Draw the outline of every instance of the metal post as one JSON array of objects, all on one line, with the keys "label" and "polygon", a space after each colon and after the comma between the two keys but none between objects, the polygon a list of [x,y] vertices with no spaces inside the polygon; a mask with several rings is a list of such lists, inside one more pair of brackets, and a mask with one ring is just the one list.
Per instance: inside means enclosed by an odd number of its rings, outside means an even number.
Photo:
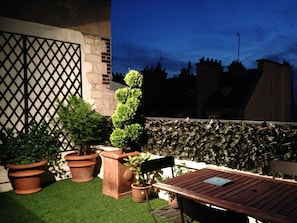
[{"label": "metal post", "polygon": [[241,33],[237,32],[238,40],[238,63],[240,60],[240,34]]},{"label": "metal post", "polygon": [[23,97],[24,103],[24,125],[25,133],[28,133],[29,129],[29,113],[28,102],[29,98],[28,91],[28,72],[27,55],[27,36],[23,35],[22,40],[23,38],[23,68],[24,74],[23,78],[24,90],[24,99]]}]

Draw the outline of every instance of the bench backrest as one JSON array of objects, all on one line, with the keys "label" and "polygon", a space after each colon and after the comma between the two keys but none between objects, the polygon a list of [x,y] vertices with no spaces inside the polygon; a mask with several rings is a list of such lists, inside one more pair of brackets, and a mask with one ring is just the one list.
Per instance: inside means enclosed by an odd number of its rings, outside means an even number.
[{"label": "bench backrest", "polygon": [[293,176],[297,176],[297,162],[284,161],[276,160],[272,160],[270,163],[270,171],[272,172],[273,176],[274,179],[275,177],[278,173],[285,174]]}]

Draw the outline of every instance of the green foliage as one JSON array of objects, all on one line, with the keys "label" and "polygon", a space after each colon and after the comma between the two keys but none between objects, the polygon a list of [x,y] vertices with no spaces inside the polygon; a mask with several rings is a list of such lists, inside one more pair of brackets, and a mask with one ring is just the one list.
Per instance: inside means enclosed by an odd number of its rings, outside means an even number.
[{"label": "green foliage", "polygon": [[115,97],[117,101],[124,104],[130,95],[128,94],[130,93],[129,88],[122,88],[115,91]]},{"label": "green foliage", "polygon": [[141,89],[143,77],[138,71],[134,70],[130,70],[126,75],[124,79],[128,87],[126,87],[119,89],[115,92],[115,96],[118,102],[117,107],[114,113],[111,117],[114,128],[114,131],[110,135],[110,141],[112,145],[127,150],[131,149],[136,150],[140,148],[142,140],[143,134],[143,117],[140,110],[141,104],[142,93]]},{"label": "green foliage", "polygon": [[111,116],[112,118],[113,125],[117,128],[123,128],[131,123],[132,123],[133,119],[136,114],[135,112],[129,105],[125,104],[118,104],[117,108],[115,113]]},{"label": "green foliage", "polygon": [[96,144],[101,142],[105,139],[105,135],[107,131],[107,121],[105,117],[99,113],[92,109],[92,105],[86,102],[81,98],[75,95],[71,95],[66,99],[66,103],[61,102],[63,101],[57,100],[58,109],[57,112],[58,115],[57,120],[64,132],[71,142],[79,148],[79,154],[81,155],[90,153],[90,145]]},{"label": "green foliage", "polygon": [[137,185],[141,185],[144,180],[141,173],[141,163],[142,163],[150,159],[150,153],[146,152],[148,153],[141,153],[140,155],[136,156],[128,156],[128,158],[124,158],[124,165],[128,167],[132,170],[135,175],[136,182],[134,183]]},{"label": "green foliage", "polygon": [[123,129],[117,128],[115,128],[111,134],[110,136],[110,140],[112,145],[116,145],[121,148],[125,147],[128,144],[129,140],[128,136],[128,132]]},{"label": "green foliage", "polygon": [[129,137],[131,141],[137,141],[139,136],[140,135],[141,135],[143,131],[143,127],[138,123],[134,123],[136,124],[132,124],[128,126],[127,125],[127,130],[126,132],[128,133],[128,137]]},{"label": "green foliage", "polygon": [[14,132],[10,129],[5,132],[1,132],[0,137],[0,165],[13,164],[28,164],[38,162],[44,160],[48,160],[50,165],[55,165],[58,161],[61,155],[61,143],[59,140],[60,132],[56,130],[51,130],[49,124],[45,122],[38,124],[32,120],[28,133],[22,131]]},{"label": "green foliage", "polygon": [[269,173],[269,163],[272,159],[276,159],[292,161],[297,161],[297,130],[289,126],[279,125],[264,122],[259,124],[242,122],[227,122],[223,123],[219,121],[209,120],[205,121],[175,120],[147,120],[145,128],[148,138],[148,144],[142,149],[158,155],[172,155],[182,160],[202,161],[210,164],[221,165],[236,169],[262,173]]},{"label": "green foliage", "polygon": [[132,97],[138,99],[139,101],[142,97],[142,92],[140,88],[132,88],[131,91],[131,95]]},{"label": "green foliage", "polygon": [[142,86],[143,78],[142,76],[138,71],[134,70],[130,70],[125,76],[124,80],[127,85],[131,88],[141,88]]},{"label": "green foliage", "polygon": [[[140,104],[140,100],[138,98],[131,96],[133,97],[128,98],[126,102],[126,104],[131,110],[134,116],[135,116],[137,111]],[[132,116],[130,120],[133,118]]]},{"label": "green foliage", "polygon": [[144,153],[141,153],[137,156],[129,156],[126,158],[124,158],[124,165],[128,167],[132,170],[135,175],[135,181],[136,179],[135,185],[143,186],[143,184],[144,180],[148,183],[151,184],[162,178],[162,173],[164,172],[160,171],[162,170],[149,172],[145,174],[144,175],[145,179],[144,179],[142,173],[141,172],[141,164],[146,161],[150,159],[150,153],[148,152]]}]

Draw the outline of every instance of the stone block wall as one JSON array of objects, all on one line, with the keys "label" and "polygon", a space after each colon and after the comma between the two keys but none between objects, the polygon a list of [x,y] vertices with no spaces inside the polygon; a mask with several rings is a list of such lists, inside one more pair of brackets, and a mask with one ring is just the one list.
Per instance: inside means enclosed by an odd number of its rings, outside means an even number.
[{"label": "stone block wall", "polygon": [[84,35],[85,49],[85,62],[87,65],[88,69],[86,73],[87,80],[90,84],[91,89],[90,90],[91,95],[90,96],[94,102],[96,106],[96,110],[102,114],[108,116],[112,115],[116,107],[116,101],[114,97],[114,91],[109,88],[110,81],[111,77],[111,48],[110,39],[102,38],[98,36],[90,35]]}]

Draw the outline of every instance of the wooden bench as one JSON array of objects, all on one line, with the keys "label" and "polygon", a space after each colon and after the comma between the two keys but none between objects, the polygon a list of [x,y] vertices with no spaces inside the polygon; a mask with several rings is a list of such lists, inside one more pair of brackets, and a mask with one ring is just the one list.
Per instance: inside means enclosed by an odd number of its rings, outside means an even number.
[{"label": "wooden bench", "polygon": [[286,174],[292,176],[292,177],[297,176],[297,162],[284,161],[278,160],[272,160],[270,163],[270,170],[273,175],[273,179],[274,178],[278,175],[276,174]]}]

